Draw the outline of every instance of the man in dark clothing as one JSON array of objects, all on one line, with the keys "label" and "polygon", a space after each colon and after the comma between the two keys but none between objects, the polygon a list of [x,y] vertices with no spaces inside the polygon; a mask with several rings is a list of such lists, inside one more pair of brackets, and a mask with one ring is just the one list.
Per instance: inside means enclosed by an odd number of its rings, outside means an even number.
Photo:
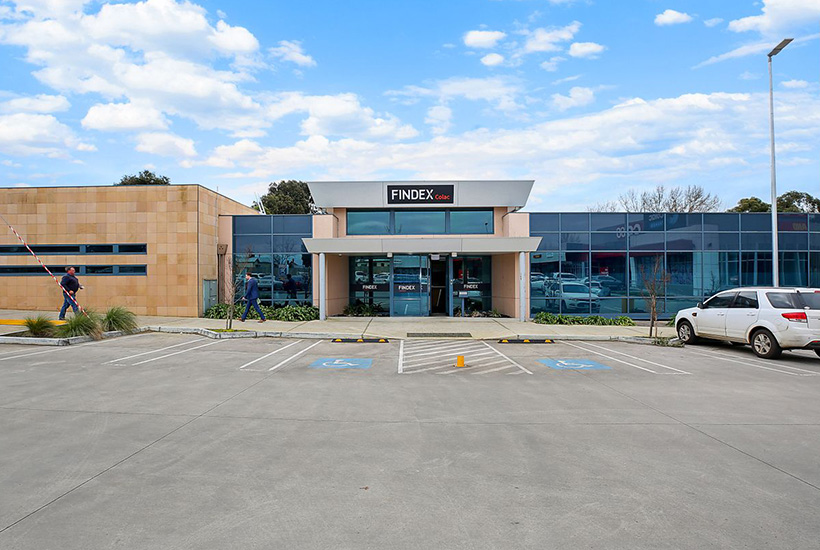
[{"label": "man in dark clothing", "polygon": [[59,319],[64,320],[68,307],[71,306],[75,315],[78,314],[78,307],[76,303],[76,292],[79,290],[84,288],[79,282],[75,274],[75,267],[66,267],[66,275],[63,276],[60,284],[64,290],[63,295],[65,299],[59,314]]},{"label": "man in dark clothing", "polygon": [[260,317],[259,323],[263,323],[266,319],[258,304],[259,295],[258,288],[258,283],[251,273],[247,271],[246,276],[246,291],[243,300],[248,301],[244,312],[240,320],[244,322],[250,310],[252,304]]},{"label": "man in dark clothing", "polygon": [[291,274],[287,274],[285,283],[284,283],[283,287],[287,294],[287,298],[293,298],[293,299],[297,298],[297,286]]}]

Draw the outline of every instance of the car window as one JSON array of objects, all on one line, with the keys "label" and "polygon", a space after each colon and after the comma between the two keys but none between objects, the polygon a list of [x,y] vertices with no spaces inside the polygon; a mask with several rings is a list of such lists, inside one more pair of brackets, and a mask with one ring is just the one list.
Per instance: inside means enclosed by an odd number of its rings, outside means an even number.
[{"label": "car window", "polygon": [[750,309],[758,309],[759,305],[756,291],[742,291],[738,293],[737,297],[731,307],[733,308]]},{"label": "car window", "polygon": [[820,309],[820,292],[800,292],[799,295],[806,307],[814,310],[816,309]]},{"label": "car window", "polygon": [[800,301],[798,294],[791,292],[767,292],[766,295],[769,302],[775,309],[802,309],[803,305]]},{"label": "car window", "polygon": [[716,295],[704,303],[704,309],[724,308],[728,308],[734,299],[735,293],[728,293],[724,294]]},{"label": "car window", "polygon": [[566,293],[589,293],[589,288],[583,285],[575,284],[564,284],[562,290]]}]

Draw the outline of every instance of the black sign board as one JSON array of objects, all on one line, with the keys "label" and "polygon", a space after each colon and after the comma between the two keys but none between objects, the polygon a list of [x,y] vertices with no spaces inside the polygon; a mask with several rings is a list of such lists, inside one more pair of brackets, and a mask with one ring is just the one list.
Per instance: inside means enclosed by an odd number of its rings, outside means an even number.
[{"label": "black sign board", "polygon": [[487,283],[479,282],[480,283],[471,282],[465,283],[461,281],[453,281],[453,288],[454,292],[463,291],[477,291],[486,293],[490,292],[491,288],[491,284]]},{"label": "black sign board", "polygon": [[394,283],[394,294],[414,294],[423,293],[427,292],[427,285],[423,284],[415,283]]},{"label": "black sign board", "polygon": [[454,204],[454,185],[388,185],[387,190],[387,194],[388,204]]},{"label": "black sign board", "polygon": [[389,292],[389,284],[385,283],[354,283],[352,286],[353,290],[358,292],[363,291],[374,292]]}]

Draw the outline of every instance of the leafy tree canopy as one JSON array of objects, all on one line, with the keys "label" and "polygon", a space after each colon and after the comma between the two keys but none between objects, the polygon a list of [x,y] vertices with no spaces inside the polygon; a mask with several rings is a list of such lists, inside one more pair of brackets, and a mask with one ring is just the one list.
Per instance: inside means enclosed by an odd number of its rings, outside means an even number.
[{"label": "leafy tree canopy", "polygon": [[[778,212],[786,212],[813,213],[820,212],[820,200],[808,193],[796,191],[789,191],[779,196],[777,200]],[[728,210],[730,212],[771,212],[771,205],[758,198],[754,197],[743,198],[739,200],[736,206]]]},{"label": "leafy tree canopy", "polygon": [[126,175],[117,183],[114,185],[170,185],[170,179],[165,176],[159,176],[148,170],[145,170],[136,175]]},{"label": "leafy tree canopy", "polygon": [[[294,180],[288,180],[270,184],[268,192],[264,195],[260,199],[265,212],[269,214],[311,214],[315,209],[314,203],[308,187],[306,183]],[[253,206],[256,210],[261,210],[258,203],[254,203]]]}]

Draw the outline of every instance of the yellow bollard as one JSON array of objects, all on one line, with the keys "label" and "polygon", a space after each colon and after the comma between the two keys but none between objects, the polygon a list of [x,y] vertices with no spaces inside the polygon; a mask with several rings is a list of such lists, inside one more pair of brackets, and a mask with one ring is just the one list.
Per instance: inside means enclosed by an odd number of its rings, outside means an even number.
[{"label": "yellow bollard", "polygon": [[465,367],[466,365],[465,366],[464,356],[462,355],[458,355],[456,359],[456,367]]}]

